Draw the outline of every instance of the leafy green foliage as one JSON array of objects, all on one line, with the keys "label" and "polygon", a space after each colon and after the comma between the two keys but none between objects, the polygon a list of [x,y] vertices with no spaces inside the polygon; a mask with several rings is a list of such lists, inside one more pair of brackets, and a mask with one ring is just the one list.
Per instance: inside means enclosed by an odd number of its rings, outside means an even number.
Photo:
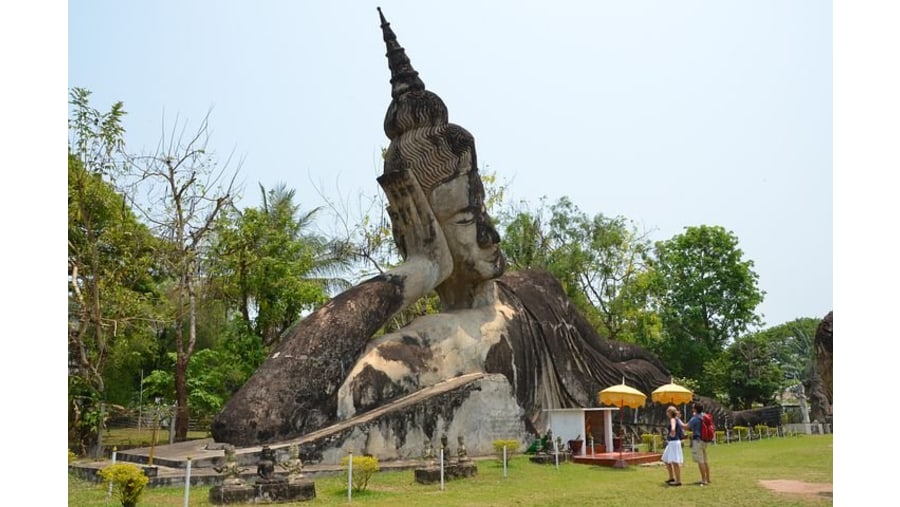
[{"label": "leafy green foliage", "polygon": [[786,323],[740,337],[728,346],[722,355],[708,362],[703,368],[720,402],[735,408],[744,409],[757,405],[768,405],[776,402],[776,396],[786,389],[797,387],[813,378],[816,373],[815,364],[815,354],[812,335],[818,323],[816,318],[799,318]]},{"label": "leafy green foliage", "polygon": [[217,222],[211,248],[209,271],[216,291],[238,310],[245,328],[267,346],[274,344],[280,337],[302,314],[327,301],[331,291],[347,287],[347,282],[336,276],[347,266],[348,258],[344,249],[308,231],[318,208],[301,215],[298,205],[293,202],[296,191],[281,186],[268,192],[261,188],[264,203],[258,208],[248,208],[242,211],[231,210]]},{"label": "leafy green foliage", "polygon": [[125,114],[120,103],[115,104],[108,113],[101,113],[88,104],[89,91],[76,88],[71,91],[69,127],[70,140],[68,159],[68,288],[69,310],[68,322],[70,375],[69,384],[69,444],[83,453],[90,447],[94,453],[99,452],[100,427],[103,423],[101,403],[107,400],[120,401],[128,396],[126,391],[107,391],[107,380],[121,378],[137,359],[131,352],[151,349],[159,280],[156,257],[159,242],[138,220],[114,185],[112,178],[121,172],[120,150],[124,144],[121,118]]},{"label": "leafy green foliage", "polygon": [[[262,359],[248,362],[247,358],[236,355],[226,346],[213,349],[202,349],[193,354],[188,365],[188,401],[195,416],[202,418],[212,416],[218,413],[230,395],[243,384]],[[153,371],[144,379],[145,387],[145,395],[149,400],[158,397],[164,400],[173,400],[175,396],[175,380],[171,366],[167,368]],[[170,364],[174,365],[176,357],[174,353],[169,353]],[[258,346],[258,340],[254,340]]]},{"label": "leafy green foliage", "polygon": [[721,401],[736,409],[750,409],[757,405],[762,406],[773,404],[778,393],[783,385],[784,374],[775,360],[777,344],[767,340],[757,332],[737,339],[725,352],[705,365],[707,377],[715,392],[724,394],[726,399]]},{"label": "leafy green foliage", "polygon": [[[378,459],[372,456],[352,456],[352,482],[354,490],[358,492],[365,491],[372,476],[380,470]],[[349,476],[350,472],[350,457],[344,457],[341,461],[341,466],[345,468],[345,478]]]},{"label": "leafy green foliage", "polygon": [[111,482],[123,507],[134,507],[137,503],[141,496],[145,487],[148,483],[149,479],[138,466],[130,463],[117,463],[103,468],[97,473],[108,483]]},{"label": "leafy green foliage", "polygon": [[814,338],[816,329],[820,320],[815,318],[800,318],[759,332],[761,339],[771,342],[775,348],[774,359],[780,366],[784,372],[788,386],[808,381],[816,372],[816,354],[814,344]]},{"label": "leafy green foliage", "polygon": [[503,460],[504,447],[506,450],[506,454],[508,460],[514,455],[519,453],[522,447],[522,443],[520,441],[513,439],[498,439],[491,442],[495,455],[499,460]]},{"label": "leafy green foliage", "polygon": [[652,452],[661,451],[664,447],[662,436],[658,433],[645,433],[641,435],[641,441],[644,447],[647,452]]},{"label": "leafy green foliage", "polygon": [[108,112],[102,112],[90,106],[90,90],[76,87],[70,90],[69,104],[71,108],[68,122],[69,136],[69,153],[77,156],[83,167],[92,173],[104,177],[112,177],[121,172],[123,164],[116,157],[124,147],[124,136],[125,130],[122,124],[122,118],[127,114],[121,101],[113,104]]},{"label": "leafy green foliage", "polygon": [[685,232],[670,239],[655,243],[655,258],[652,263],[652,281],[647,285],[655,291],[651,296],[658,307],[666,337],[654,350],[674,374],[701,380],[701,394],[711,394],[711,385],[703,376],[704,365],[719,356],[727,344],[754,326],[761,325],[761,318],[754,311],[765,295],[757,286],[758,275],[752,270],[753,261],[744,259],[735,235],[721,227],[704,225],[696,227],[686,227]]},{"label": "leafy green foliage", "polygon": [[638,331],[653,325],[641,311],[642,307],[634,305],[626,292],[627,288],[638,281],[649,245],[648,241],[638,233],[634,225],[623,217],[607,217],[601,214],[590,217],[564,196],[548,207],[543,200],[536,211],[526,210],[504,215],[502,246],[511,269],[535,268],[547,270],[560,280],[566,293],[595,327],[611,338],[635,341]]}]

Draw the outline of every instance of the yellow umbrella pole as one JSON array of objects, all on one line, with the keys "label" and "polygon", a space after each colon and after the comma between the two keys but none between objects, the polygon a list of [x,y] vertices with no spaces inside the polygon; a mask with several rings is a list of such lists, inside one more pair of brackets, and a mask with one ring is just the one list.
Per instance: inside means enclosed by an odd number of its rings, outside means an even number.
[{"label": "yellow umbrella pole", "polygon": [[[623,458],[624,436],[623,415],[624,417],[624,400],[620,404],[620,431],[622,431],[622,437],[620,437],[620,445],[619,458],[614,464],[614,468],[627,468],[627,464]],[[614,437],[613,442],[616,441]]]}]

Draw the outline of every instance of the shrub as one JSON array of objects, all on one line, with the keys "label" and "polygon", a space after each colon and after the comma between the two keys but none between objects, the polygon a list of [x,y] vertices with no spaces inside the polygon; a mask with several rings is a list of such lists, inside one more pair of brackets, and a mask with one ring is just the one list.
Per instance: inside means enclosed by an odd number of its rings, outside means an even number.
[{"label": "shrub", "polygon": [[77,455],[69,449],[68,450],[68,462],[70,463],[75,460],[77,459]]},{"label": "shrub", "polygon": [[506,454],[508,460],[515,454],[518,453],[521,447],[521,443],[517,440],[511,439],[500,439],[492,441],[492,445],[497,459],[502,461],[503,457],[503,450],[506,446]]},{"label": "shrub", "polygon": [[660,434],[652,433],[645,433],[641,435],[641,439],[642,443],[648,452],[654,452],[663,448],[662,436]]},{"label": "shrub", "polygon": [[735,436],[742,440],[745,440],[749,438],[749,428],[745,426],[734,426],[732,429],[735,434]]},{"label": "shrub", "polygon": [[762,424],[758,424],[754,426],[754,428],[756,433],[759,437],[760,438],[764,438],[764,437],[769,429],[768,425]]},{"label": "shrub", "polygon": [[[352,467],[353,471],[352,480],[354,490],[358,492],[365,491],[369,481],[374,474],[380,470],[378,459],[372,456],[352,456]],[[349,475],[349,457],[343,457],[340,464],[345,467],[345,477]]]},{"label": "shrub", "polygon": [[136,506],[145,486],[149,483],[149,479],[138,466],[128,463],[119,463],[103,467],[98,473],[107,483],[111,482],[123,507],[132,507]]},{"label": "shrub", "polygon": [[715,434],[716,443],[723,443],[727,440],[726,439],[725,437],[726,433],[724,430],[717,430]]}]

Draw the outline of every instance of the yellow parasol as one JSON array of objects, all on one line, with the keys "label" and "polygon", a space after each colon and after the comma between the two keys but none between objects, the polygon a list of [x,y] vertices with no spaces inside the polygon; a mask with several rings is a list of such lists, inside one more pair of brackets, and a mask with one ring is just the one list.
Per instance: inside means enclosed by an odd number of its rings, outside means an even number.
[{"label": "yellow parasol", "polygon": [[693,399],[693,392],[682,386],[675,384],[673,379],[672,383],[662,385],[651,393],[651,398],[653,402],[672,405],[685,404],[690,403]]},{"label": "yellow parasol", "polygon": [[[646,400],[646,395],[638,390],[626,385],[624,377],[622,383],[602,390],[598,394],[598,403],[620,407],[620,428],[622,425],[623,407],[638,408],[644,405]],[[615,464],[616,467],[623,468],[628,466],[622,457],[622,447],[620,446],[619,460]]]},{"label": "yellow parasol", "polygon": [[616,406],[621,408],[625,407],[638,408],[644,405],[646,400],[646,395],[636,389],[626,385],[623,378],[623,383],[619,385],[615,385],[600,391],[598,394],[598,399],[601,404]]}]

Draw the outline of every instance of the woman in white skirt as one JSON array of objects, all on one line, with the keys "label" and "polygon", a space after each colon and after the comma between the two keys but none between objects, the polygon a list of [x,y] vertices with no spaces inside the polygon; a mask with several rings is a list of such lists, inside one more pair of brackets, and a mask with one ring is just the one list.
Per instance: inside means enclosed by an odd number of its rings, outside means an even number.
[{"label": "woman in white skirt", "polygon": [[662,456],[662,460],[666,465],[669,478],[665,483],[670,486],[681,486],[681,467],[684,461],[682,447],[682,440],[684,437],[684,432],[683,423],[680,418],[677,408],[673,406],[668,406],[666,413],[669,418],[668,429],[666,436],[667,445]]}]

